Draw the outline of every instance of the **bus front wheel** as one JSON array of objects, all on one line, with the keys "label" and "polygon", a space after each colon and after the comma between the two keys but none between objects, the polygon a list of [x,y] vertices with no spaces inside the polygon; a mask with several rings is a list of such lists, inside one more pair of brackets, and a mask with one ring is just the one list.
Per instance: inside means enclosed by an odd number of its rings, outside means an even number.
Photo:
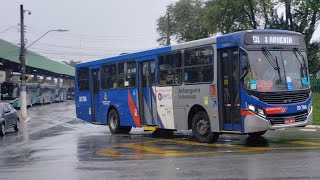
[{"label": "bus front wheel", "polygon": [[109,128],[111,132],[111,133],[116,134],[126,134],[130,132],[132,128],[131,126],[120,126],[120,119],[118,113],[115,109],[111,109],[108,115],[108,122]]},{"label": "bus front wheel", "polygon": [[192,130],[193,134],[197,140],[198,142],[205,143],[211,143],[217,140],[220,134],[212,132],[211,133],[210,122],[209,118],[206,112],[200,112],[196,114],[195,114],[193,118],[192,119]]}]

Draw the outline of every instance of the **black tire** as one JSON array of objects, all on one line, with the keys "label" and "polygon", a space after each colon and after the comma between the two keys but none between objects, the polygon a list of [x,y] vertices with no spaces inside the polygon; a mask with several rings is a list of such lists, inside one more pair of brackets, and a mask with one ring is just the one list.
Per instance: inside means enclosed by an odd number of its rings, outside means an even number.
[{"label": "black tire", "polygon": [[248,135],[252,138],[256,138],[260,137],[266,133],[268,131],[262,131],[258,132],[250,133]]},{"label": "black tire", "polygon": [[115,109],[111,109],[108,115],[108,125],[111,132],[111,133],[116,134],[117,134],[121,133],[120,124],[120,119],[118,114],[116,110]]},{"label": "black tire", "polygon": [[126,134],[130,133],[130,132],[132,128],[131,126],[121,126],[120,129],[120,133],[122,134]]},{"label": "black tire", "polygon": [[218,139],[219,135],[218,133],[211,132],[210,123],[209,117],[208,116],[206,112],[200,112],[196,114],[195,114],[193,118],[192,119],[192,130],[193,134],[198,142],[205,143],[210,143],[214,142]]},{"label": "black tire", "polygon": [[0,136],[4,136],[6,133],[5,129],[5,125],[2,123],[0,123]]},{"label": "black tire", "polygon": [[17,133],[18,132],[20,128],[20,124],[19,119],[17,119],[16,124],[14,127],[14,129]]}]

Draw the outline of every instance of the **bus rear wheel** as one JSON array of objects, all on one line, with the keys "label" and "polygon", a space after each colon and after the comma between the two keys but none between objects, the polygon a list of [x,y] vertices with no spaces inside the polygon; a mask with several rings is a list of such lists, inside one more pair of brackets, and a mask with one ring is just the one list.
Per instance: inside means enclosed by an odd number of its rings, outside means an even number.
[{"label": "bus rear wheel", "polygon": [[131,126],[120,126],[120,119],[118,113],[115,109],[111,109],[108,115],[108,122],[109,128],[111,132],[111,133],[116,134],[126,134],[130,132],[132,128]]},{"label": "bus rear wheel", "polygon": [[211,132],[210,123],[209,117],[208,116],[206,112],[200,112],[196,114],[195,114],[193,118],[192,119],[192,130],[193,134],[198,142],[205,143],[210,143],[214,142],[218,139],[219,135],[218,133]]}]

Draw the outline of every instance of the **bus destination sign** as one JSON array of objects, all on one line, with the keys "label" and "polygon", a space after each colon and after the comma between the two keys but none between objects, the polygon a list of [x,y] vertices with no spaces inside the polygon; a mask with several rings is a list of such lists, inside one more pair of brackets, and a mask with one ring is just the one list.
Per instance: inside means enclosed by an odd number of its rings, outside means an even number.
[{"label": "bus destination sign", "polygon": [[246,38],[245,40],[246,44],[251,44],[260,45],[258,44],[265,45],[269,44],[280,45],[299,45],[301,44],[300,40],[300,36],[296,35],[280,34],[255,34],[251,33],[253,34],[247,34]]}]

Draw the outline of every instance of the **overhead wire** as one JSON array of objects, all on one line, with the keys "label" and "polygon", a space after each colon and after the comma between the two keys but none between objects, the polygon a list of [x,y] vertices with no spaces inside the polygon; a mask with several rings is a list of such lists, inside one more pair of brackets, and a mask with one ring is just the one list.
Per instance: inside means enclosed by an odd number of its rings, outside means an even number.
[{"label": "overhead wire", "polygon": [[13,26],[8,26],[10,27],[2,31],[0,31],[0,34],[6,33],[8,31],[18,26],[18,24],[17,24]]}]

